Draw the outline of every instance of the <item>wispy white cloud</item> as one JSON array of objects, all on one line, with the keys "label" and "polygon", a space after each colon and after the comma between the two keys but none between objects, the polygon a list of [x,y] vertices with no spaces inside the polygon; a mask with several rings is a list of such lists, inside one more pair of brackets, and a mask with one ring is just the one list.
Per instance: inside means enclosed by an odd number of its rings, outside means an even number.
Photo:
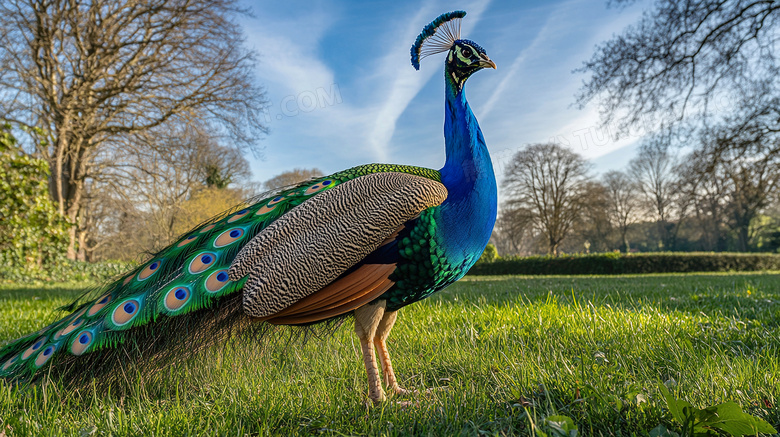
[{"label": "wispy white cloud", "polygon": [[[444,11],[458,9],[469,11],[462,24],[464,37],[474,37],[498,58],[499,70],[473,80],[468,96],[483,126],[491,152],[506,155],[528,142],[546,141],[556,136],[569,136],[599,123],[594,110],[578,111],[569,106],[581,79],[569,73],[590,53],[594,43],[619,30],[634,15],[603,10],[603,0],[569,0],[535,4],[492,2],[488,0],[427,0],[423,3],[401,0],[391,9],[369,3],[349,4],[342,0],[320,0],[315,11],[264,0],[267,4],[258,23],[245,26],[249,41],[261,54],[258,74],[277,113],[283,100],[323,90],[339,92],[339,102],[291,117],[270,117],[271,134],[266,141],[266,160],[253,162],[253,169],[261,180],[291,167],[318,167],[327,172],[367,162],[401,162],[435,166],[441,158],[441,87],[427,86],[443,67],[441,57],[428,58],[417,72],[409,64],[409,46],[425,24]],[[598,145],[585,154],[590,157],[606,154],[623,144]],[[330,58],[335,50],[352,50],[337,63]],[[360,38],[371,38],[370,42],[355,44],[352,26],[359,29]],[[489,16],[490,26],[482,26]]]},{"label": "wispy white cloud", "polygon": [[[265,20],[262,26],[253,26],[246,29],[249,41],[260,54],[260,67],[257,71],[260,80],[267,84],[276,85],[288,93],[295,93],[333,82],[333,72],[317,56],[315,51],[318,43],[336,18],[328,15],[302,13],[293,20]],[[304,28],[305,32],[295,31]]]},{"label": "wispy white cloud", "polygon": [[[266,154],[268,160],[254,163],[254,167],[264,174],[282,172],[280,166],[293,167],[284,163],[295,159],[293,166],[318,167],[328,167],[327,157],[344,158],[350,155],[362,156],[366,152],[355,145],[366,131],[370,118],[365,109],[353,104],[344,97],[345,84],[337,83],[335,71],[320,57],[319,48],[323,39],[340,17],[319,10],[308,14],[304,12],[289,20],[268,20],[267,24],[247,29],[248,39],[260,53],[260,62],[257,74],[267,89],[270,107],[265,117],[271,133],[266,144],[272,144]],[[323,159],[310,164],[307,159],[317,157]],[[312,104],[312,97],[318,100]]]},{"label": "wispy white cloud", "polygon": [[[506,70],[500,71],[501,78],[479,89],[486,97],[483,104],[475,105],[475,112],[481,121],[493,156],[498,179],[503,178],[504,165],[517,150],[530,143],[553,141],[566,146],[590,159],[602,156],[632,144],[637,138],[628,138],[616,142],[607,130],[602,128],[597,109],[589,107],[582,111],[571,106],[582,77],[571,72],[587,58],[596,44],[635,19],[636,10],[620,14],[614,10],[605,10],[603,3],[597,4],[589,0],[570,0],[532,11],[539,17],[537,30],[524,38],[528,43],[522,44]],[[506,31],[511,36],[521,34],[528,29],[526,22]]]},{"label": "wispy white cloud", "polygon": [[[392,84],[382,105],[377,112],[373,127],[369,139],[369,143],[376,154],[377,159],[384,161],[388,160],[388,146],[394,134],[399,117],[405,112],[408,106],[434,74],[439,71],[438,65],[423,66],[419,72],[409,68],[408,62],[398,64],[398,59],[408,58],[409,54],[408,48],[400,47],[388,53],[380,63],[382,71],[390,72]],[[406,40],[413,41],[423,27],[436,15],[433,11],[433,2],[428,1],[424,4],[402,32]],[[478,23],[482,14],[491,0],[479,0],[468,4],[468,16],[463,20],[462,31],[465,36]]]},{"label": "wispy white cloud", "polygon": [[[318,133],[323,147],[334,146],[331,150],[336,155],[363,155],[365,160],[384,162],[392,161],[390,144],[396,130],[398,120],[423,88],[441,67],[431,61],[418,72],[409,65],[409,46],[425,24],[452,5],[444,6],[443,0],[429,0],[416,9],[414,15],[387,20],[378,31],[377,39],[388,41],[386,50],[378,57],[360,63],[367,67],[363,76],[357,80],[369,95],[362,95],[358,102],[345,97],[346,88],[336,83],[336,72],[320,57],[317,48],[329,30],[328,23],[336,22],[339,17],[314,14],[297,16],[294,21],[277,21],[271,25],[249,30],[250,39],[262,54],[260,76],[269,89],[275,111],[271,114],[272,136],[299,135],[301,132],[290,132],[288,127],[276,122],[277,113],[286,109],[281,107],[286,104],[295,106],[290,97],[324,88],[328,92],[336,85],[340,93],[341,103],[320,111],[313,111],[301,119],[287,120],[289,125],[306,123],[305,130]],[[466,35],[479,21],[490,0],[475,0],[464,6],[469,13],[463,24],[463,30]],[[290,29],[306,29],[306,32],[290,32]],[[349,144],[353,146],[337,148],[339,144]]]},{"label": "wispy white cloud", "polygon": [[528,54],[538,49],[549,32],[549,23],[550,17],[531,43],[523,48],[509,67],[507,72],[491,94],[486,102],[480,112],[481,117],[487,118],[495,107],[499,99],[506,96],[506,91],[507,87],[512,81],[516,80],[516,74],[526,59]]},{"label": "wispy white cloud", "polygon": [[[398,48],[391,50],[377,62],[379,72],[385,72],[377,76],[379,80],[387,80],[392,83],[374,116],[373,126],[370,130],[368,141],[378,161],[386,161],[388,157],[387,146],[394,133],[397,121],[410,102],[432,75],[434,70],[429,69],[418,72],[410,68],[404,62],[402,69],[397,60],[405,58],[404,47],[399,44]],[[419,27],[418,23],[431,14],[432,2],[425,2],[402,32],[406,40],[412,40]]]}]

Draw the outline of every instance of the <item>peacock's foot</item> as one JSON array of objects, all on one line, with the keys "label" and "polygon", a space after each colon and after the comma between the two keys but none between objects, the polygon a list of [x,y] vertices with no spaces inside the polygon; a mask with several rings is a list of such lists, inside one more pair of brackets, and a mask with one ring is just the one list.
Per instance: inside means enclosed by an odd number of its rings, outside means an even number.
[{"label": "peacock's foot", "polygon": [[387,398],[384,392],[381,392],[378,396],[376,395],[369,395],[369,397],[366,401],[366,406],[369,406],[368,407],[381,405],[383,403],[387,400]]},{"label": "peacock's foot", "polygon": [[447,386],[429,388],[424,390],[412,389],[406,389],[399,387],[401,386],[397,386],[393,388],[393,392],[397,395],[403,396],[412,395],[427,395],[439,391],[447,390]]},{"label": "peacock's foot", "polygon": [[386,402],[386,398],[377,399],[367,398],[363,403],[363,405],[367,408],[371,408],[379,406]]},{"label": "peacock's foot", "polygon": [[[411,396],[428,395],[437,392],[447,390],[448,386],[429,388],[424,390],[412,389],[405,389],[397,386],[397,387],[391,389],[393,394],[397,396]],[[368,408],[379,406],[386,403],[388,399],[383,389],[383,392],[373,394],[369,393],[368,399],[365,400],[364,405]],[[390,402],[403,408],[412,407],[419,407],[420,405],[419,400],[399,401]]]},{"label": "peacock's foot", "polygon": [[420,406],[419,401],[396,401],[395,404],[400,407],[403,408],[414,407],[418,407]]},{"label": "peacock's foot", "polygon": [[[387,404],[388,402],[387,398],[379,398],[375,399],[367,399],[364,403],[365,408],[371,408],[376,407]],[[398,406],[402,408],[413,407],[419,407],[419,401],[415,400],[411,401],[393,401],[389,403]]]},{"label": "peacock's foot", "polygon": [[407,389],[399,387],[395,387],[394,386],[393,391],[396,395],[405,396],[411,395],[415,395],[419,394],[419,390],[415,389]]}]

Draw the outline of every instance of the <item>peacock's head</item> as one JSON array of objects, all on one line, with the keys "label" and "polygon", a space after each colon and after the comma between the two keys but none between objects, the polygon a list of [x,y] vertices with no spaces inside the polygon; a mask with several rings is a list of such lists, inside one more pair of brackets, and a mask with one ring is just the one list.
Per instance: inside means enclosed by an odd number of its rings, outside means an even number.
[{"label": "peacock's head", "polygon": [[430,55],[447,51],[446,70],[447,77],[452,80],[454,85],[461,89],[468,78],[478,70],[489,67],[496,68],[496,64],[490,59],[483,48],[473,41],[460,38],[461,19],[467,14],[463,11],[456,11],[442,14],[424,28],[411,48],[411,60],[414,67],[419,70],[420,66],[420,60]]},{"label": "peacock's head", "polygon": [[490,59],[483,48],[473,41],[460,39],[455,41],[449,51],[446,62],[446,69],[447,73],[460,88],[471,75],[477,71],[484,68],[496,68],[496,64]]}]

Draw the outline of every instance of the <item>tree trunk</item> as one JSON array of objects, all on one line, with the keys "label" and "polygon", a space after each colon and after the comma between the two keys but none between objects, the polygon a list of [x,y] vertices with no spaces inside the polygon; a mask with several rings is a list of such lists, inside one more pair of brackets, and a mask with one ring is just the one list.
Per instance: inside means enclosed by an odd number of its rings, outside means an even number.
[{"label": "tree trunk", "polygon": [[739,251],[742,252],[747,252],[749,249],[749,225],[743,224],[737,228],[738,239]]},{"label": "tree trunk", "polygon": [[[60,213],[67,218],[70,224],[68,231],[69,240],[66,255],[69,260],[76,260],[80,257],[78,253],[79,233],[79,214],[84,193],[84,187],[83,180],[85,176],[86,160],[86,150],[82,144],[73,144],[77,141],[70,141],[61,138],[68,137],[67,133],[63,133],[59,135],[59,143],[69,149],[61,153],[58,151],[55,155],[52,167],[51,177],[55,188],[55,199]],[[72,154],[77,156],[66,156]]]},{"label": "tree trunk", "polygon": [[667,230],[669,240],[668,245],[670,251],[674,251],[676,249],[677,237],[680,229],[680,225],[682,221],[682,217],[680,217],[676,223],[669,223]]},{"label": "tree trunk", "polygon": [[68,234],[69,240],[66,253],[67,259],[72,260],[76,260],[78,254],[76,248],[77,235],[77,231],[76,226],[71,225],[68,230]]},{"label": "tree trunk", "polygon": [[76,249],[77,236],[76,231],[76,226],[77,214],[74,214],[71,207],[72,201],[71,197],[73,193],[72,187],[70,167],[68,163],[73,159],[68,155],[71,147],[69,127],[70,119],[66,114],[55,127],[56,143],[54,152],[50,159],[49,165],[51,173],[49,184],[52,196],[57,206],[58,213],[67,218],[70,223],[68,231],[69,242],[66,255],[69,260],[75,260],[77,256]]},{"label": "tree trunk", "polygon": [[68,236],[69,240],[67,248],[67,259],[72,260],[77,260],[78,224],[78,213],[80,206],[83,188],[79,184],[75,184],[70,181],[68,175],[60,173],[55,175],[52,171],[52,178],[60,179],[54,182],[55,186],[62,187],[61,196],[57,199],[58,209],[62,215],[66,217],[70,225],[68,229]]},{"label": "tree trunk", "polygon": [[629,243],[627,239],[627,228],[625,228],[621,230],[622,247],[622,251],[627,254],[628,252],[629,254],[630,248]]},{"label": "tree trunk", "polygon": [[87,240],[88,235],[86,229],[80,229],[77,231],[78,239],[78,243],[77,260],[85,262],[90,260],[90,254],[88,249]]}]

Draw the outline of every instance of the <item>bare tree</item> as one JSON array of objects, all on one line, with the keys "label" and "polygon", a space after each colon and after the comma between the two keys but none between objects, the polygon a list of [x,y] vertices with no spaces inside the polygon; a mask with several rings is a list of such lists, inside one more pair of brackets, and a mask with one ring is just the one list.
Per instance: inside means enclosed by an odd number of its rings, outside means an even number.
[{"label": "bare tree", "polygon": [[546,237],[548,253],[558,256],[559,245],[569,232],[582,209],[584,196],[588,179],[589,164],[579,155],[559,145],[550,143],[529,145],[514,156],[507,169],[503,185],[509,198],[508,205],[511,209],[523,211],[530,216],[535,227]]},{"label": "bare tree", "polygon": [[293,185],[317,177],[323,176],[323,173],[317,168],[308,169],[300,168],[295,168],[295,169],[283,172],[264,182],[263,185],[266,190],[273,190]]},{"label": "bare tree", "polygon": [[534,226],[532,217],[527,211],[520,209],[513,209],[510,207],[503,207],[496,222],[491,239],[498,251],[502,256],[509,255],[527,255],[536,252],[538,236],[534,234]]},{"label": "bare tree", "polygon": [[704,250],[723,251],[727,249],[727,241],[725,233],[725,225],[727,197],[726,189],[727,181],[719,168],[711,165],[710,157],[700,150],[695,150],[686,156],[678,170],[681,189],[692,202],[692,214],[696,218],[697,228],[701,235],[700,241]]},{"label": "bare tree", "polygon": [[[7,0],[0,3],[0,117],[26,127],[41,127],[43,134],[34,138],[38,153],[49,161],[51,169],[50,191],[61,213],[75,224],[84,215],[83,204],[90,178],[98,178],[107,167],[94,164],[107,145],[121,145],[127,138],[171,122],[190,124],[230,137],[239,146],[252,146],[265,129],[256,116],[264,105],[263,94],[253,81],[253,54],[242,47],[242,34],[235,18],[243,13],[235,0],[91,0],[80,2],[61,0]],[[76,258],[78,228],[72,227],[67,257]]]},{"label": "bare tree", "polygon": [[[597,47],[591,59],[585,62],[580,71],[590,73],[577,97],[578,103],[583,106],[598,97],[604,122],[618,120],[622,129],[645,122],[643,118],[652,115],[681,119],[689,115],[712,113],[712,103],[719,94],[732,97],[744,95],[754,81],[768,81],[774,89],[772,95],[777,96],[778,63],[775,52],[777,48],[780,3],[772,1],[736,0],[657,0],[652,9],[644,14],[640,21]],[[626,4],[634,0],[618,0],[611,3]]]},{"label": "bare tree", "polygon": [[609,218],[609,201],[606,187],[597,181],[589,181],[585,184],[581,200],[582,208],[569,236],[562,242],[562,246],[572,252],[602,252],[610,250],[610,237],[613,231]]},{"label": "bare tree", "polygon": [[[250,175],[248,163],[238,150],[222,145],[202,132],[186,127],[170,131],[155,130],[154,134],[142,133],[133,136],[132,140],[116,148],[106,146],[94,165],[102,165],[106,159],[111,161],[100,175],[90,180],[89,195],[85,202],[84,227],[91,230],[90,234],[79,231],[79,251],[85,251],[83,258],[91,259],[91,253],[103,244],[114,244],[119,240],[124,240],[124,245],[134,248],[136,252],[151,252],[168,245],[182,232],[208,217],[191,218],[193,211],[184,209],[183,205],[201,190],[210,189],[225,191],[231,184],[244,182]],[[234,203],[241,202],[244,192],[222,194]],[[221,212],[209,210],[211,215]]]},{"label": "bare tree", "polygon": [[745,251],[750,249],[754,234],[752,227],[756,218],[769,204],[770,200],[774,199],[780,187],[780,157],[776,152],[777,144],[773,134],[769,143],[765,134],[757,135],[751,130],[746,131],[730,126],[723,126],[704,136],[700,154],[705,155],[709,166],[702,168],[701,172],[713,178],[717,178],[723,183],[726,196],[725,212],[729,228],[736,233],[738,250]]},{"label": "bare tree", "polygon": [[670,149],[669,137],[660,135],[652,137],[640,146],[639,154],[629,164],[629,174],[636,184],[645,210],[656,223],[661,247],[667,250],[674,250],[675,242],[680,220],[686,215],[688,205],[687,200],[680,189],[676,169],[679,162],[677,157]]},{"label": "bare tree", "polygon": [[618,231],[620,235],[621,250],[627,253],[630,249],[630,245],[627,237],[629,226],[634,223],[637,218],[639,205],[638,196],[638,188],[636,184],[626,173],[612,170],[603,175],[602,180],[606,190],[606,194],[608,201],[607,211],[609,219]]}]

